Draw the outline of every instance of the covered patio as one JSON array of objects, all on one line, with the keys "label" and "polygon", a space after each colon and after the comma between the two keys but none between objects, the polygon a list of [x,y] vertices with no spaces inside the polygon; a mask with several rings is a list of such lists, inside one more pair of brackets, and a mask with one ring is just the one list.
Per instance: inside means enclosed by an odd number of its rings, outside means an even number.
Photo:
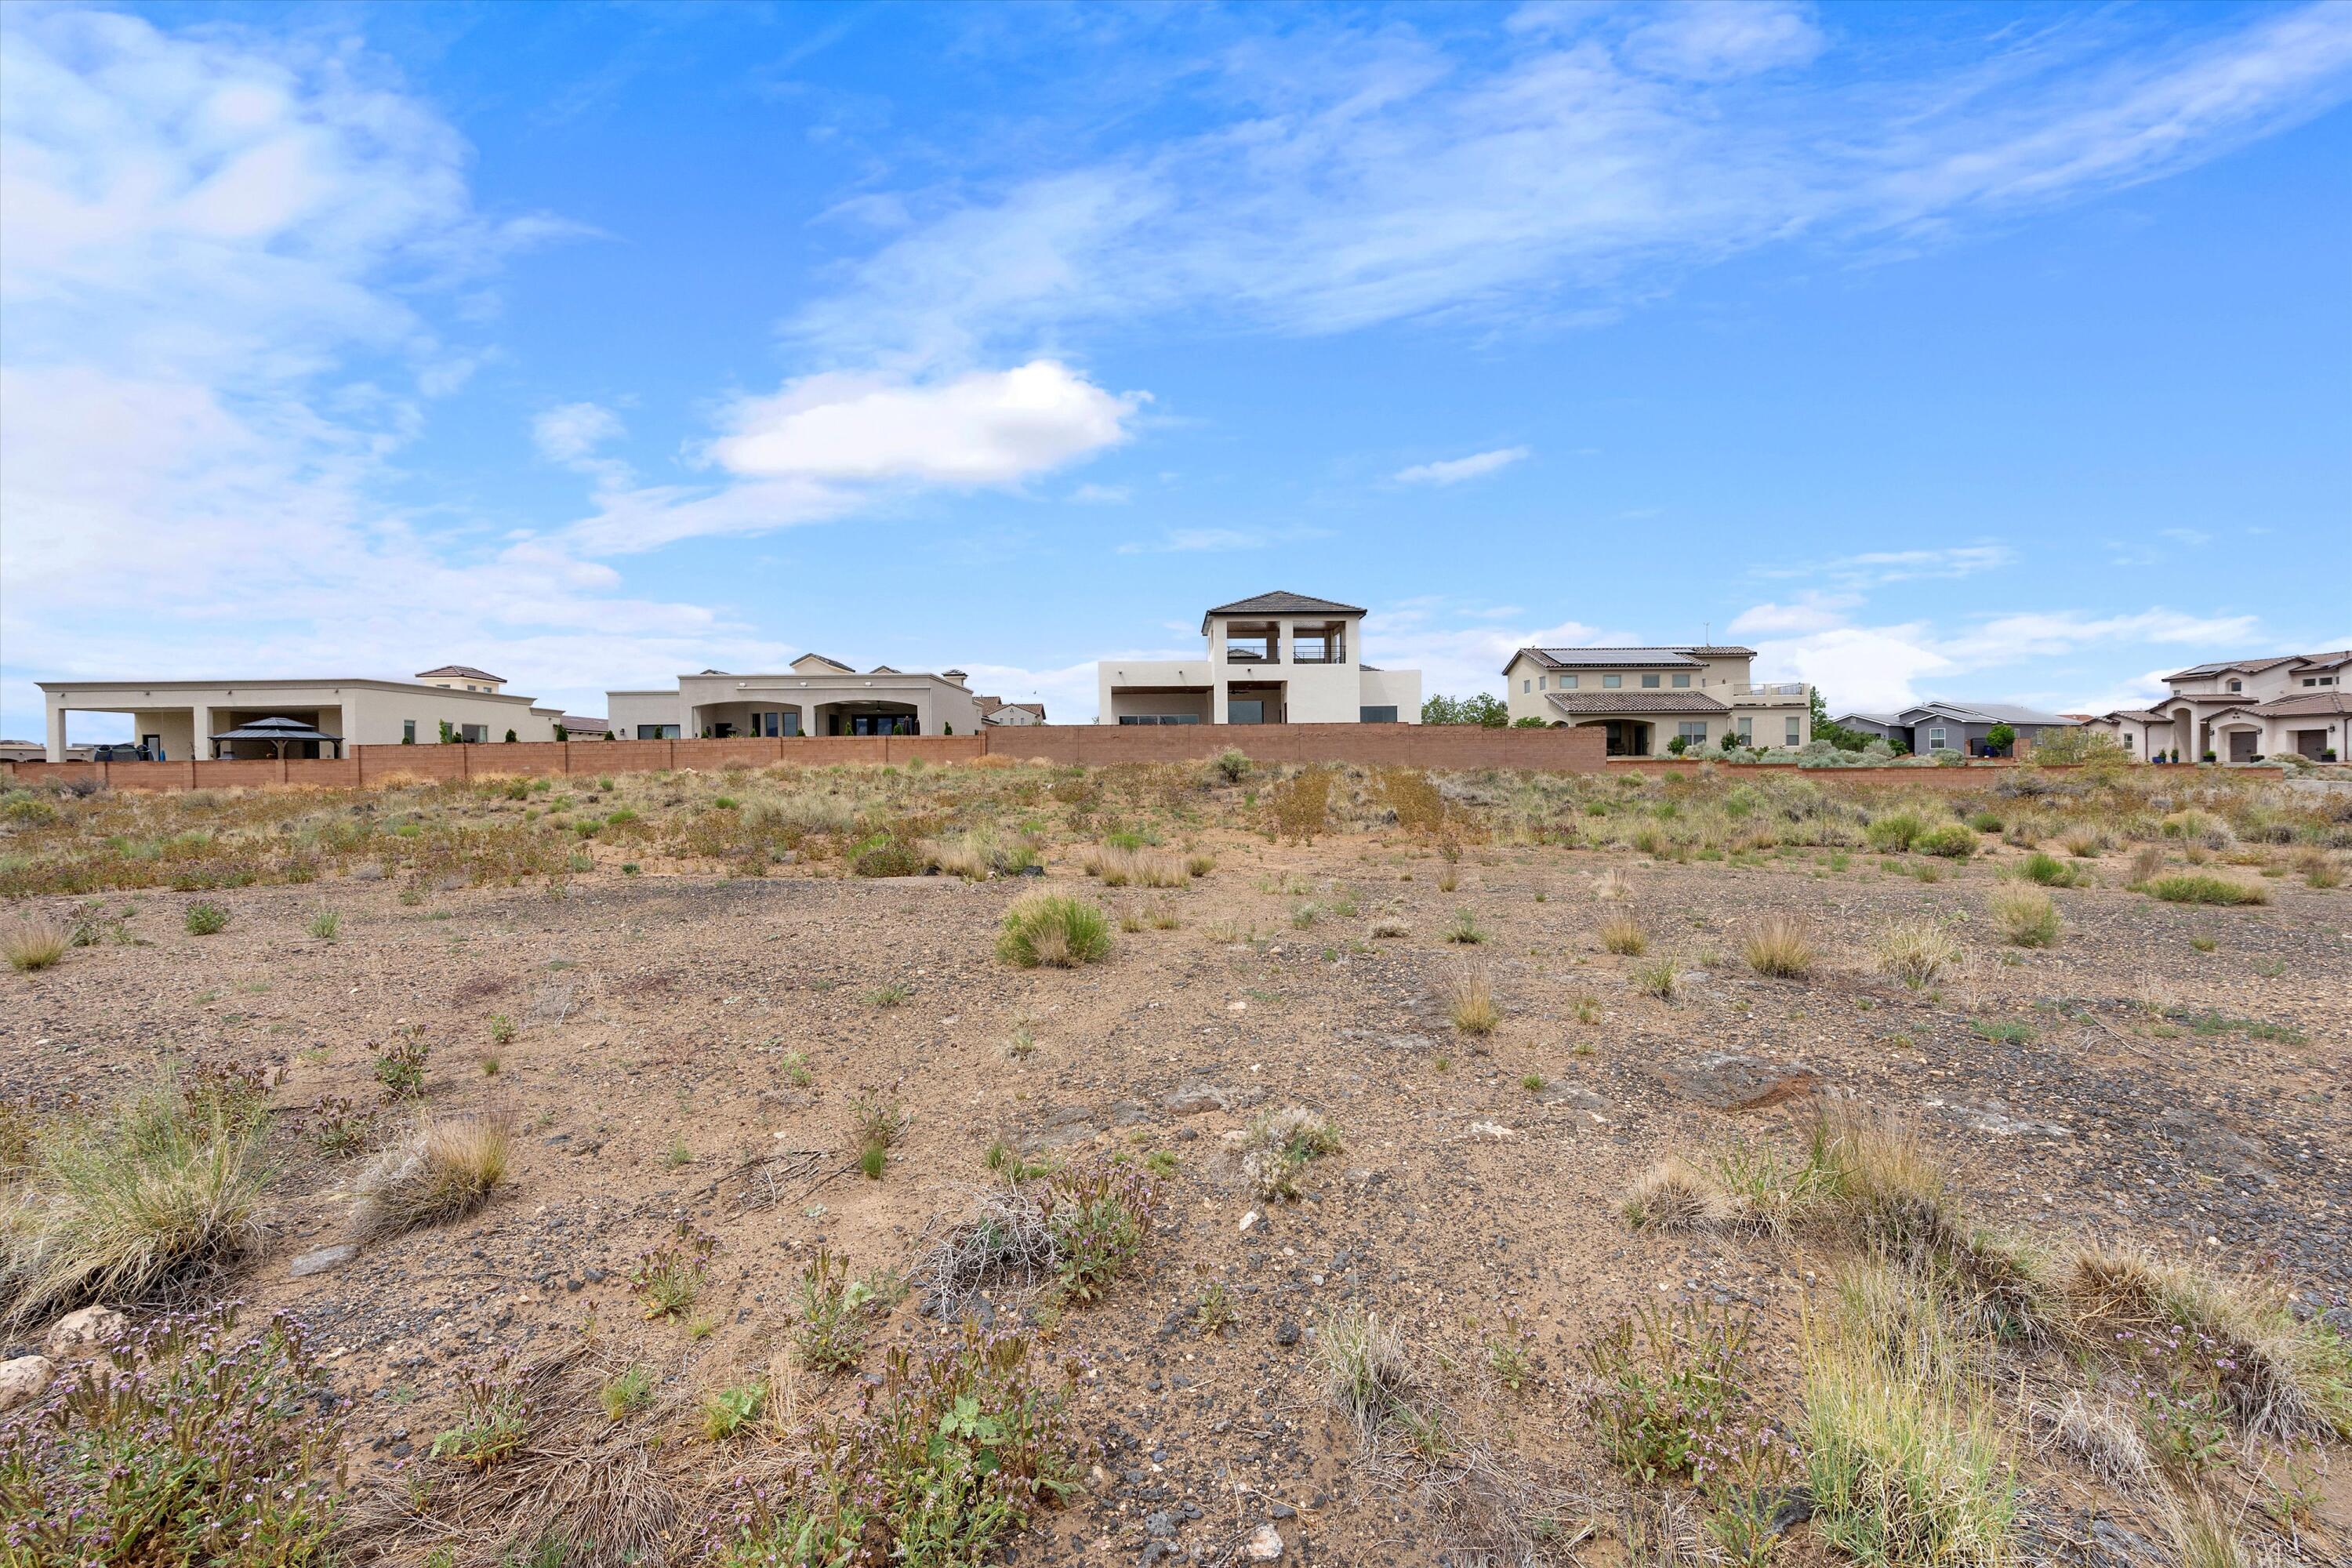
[{"label": "covered patio", "polygon": [[[210,736],[211,756],[216,760],[282,760],[289,754],[297,758],[341,757],[341,737],[320,730],[315,723],[289,717],[273,716],[252,719]],[[320,746],[330,748],[323,754]]]}]

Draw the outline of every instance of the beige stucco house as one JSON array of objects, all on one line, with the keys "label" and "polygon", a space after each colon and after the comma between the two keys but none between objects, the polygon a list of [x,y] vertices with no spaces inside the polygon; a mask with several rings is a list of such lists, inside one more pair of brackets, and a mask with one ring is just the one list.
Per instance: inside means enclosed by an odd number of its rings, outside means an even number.
[{"label": "beige stucco house", "polygon": [[354,678],[306,678],[242,680],[40,681],[47,711],[47,759],[68,760],[68,715],[74,711],[122,713],[132,717],[132,743],[147,746],[158,760],[273,757],[280,748],[268,741],[214,741],[213,737],[263,719],[294,720],[332,739],[303,742],[285,752],[290,756],[330,754],[353,744],[438,743],[446,722],[453,740],[479,742],[551,741],[562,712],[503,690],[503,680],[468,667],[448,666],[405,681]]},{"label": "beige stucco house", "polygon": [[1097,723],[1139,724],[1381,722],[1418,723],[1421,716],[1421,672],[1384,669],[1360,662],[1361,608],[1278,590],[1205,611],[1201,627],[1207,645],[1202,656],[1175,660],[1111,659],[1099,661]]},{"label": "beige stucco house", "polygon": [[712,670],[679,677],[675,689],[608,691],[608,722],[621,739],[722,738],[735,736],[920,734],[977,734],[982,725],[979,700],[966,685],[965,671],[906,672],[884,665],[864,671],[823,655],[810,652],[776,674],[739,674]]},{"label": "beige stucco house", "polygon": [[1631,647],[1522,647],[1505,667],[1507,712],[1514,724],[1531,718],[1552,725],[1593,726],[1605,730],[1609,756],[1670,755],[1674,739],[1682,738],[1685,750],[1719,749],[1726,733],[1755,748],[1802,745],[1810,741],[1810,688],[1802,682],[1755,683],[1749,675],[1754,650],[1738,646],[1699,646]]},{"label": "beige stucco house", "polygon": [[2352,700],[2346,688],[2352,679],[2352,649],[2298,656],[2269,656],[2199,664],[2166,677],[2170,695],[2144,710],[2116,710],[2089,719],[2089,727],[2114,736],[2126,751],[2142,761],[2159,753],[2177,761],[2198,762],[2210,751],[2219,762],[2242,763],[2294,752],[2315,761],[2352,757]]}]

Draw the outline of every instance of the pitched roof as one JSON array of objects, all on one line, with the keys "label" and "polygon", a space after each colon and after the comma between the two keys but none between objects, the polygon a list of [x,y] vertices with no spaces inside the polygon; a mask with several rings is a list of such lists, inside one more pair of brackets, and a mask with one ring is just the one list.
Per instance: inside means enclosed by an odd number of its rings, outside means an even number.
[{"label": "pitched roof", "polygon": [[1221,616],[1251,615],[1306,615],[1361,616],[1367,613],[1363,608],[1277,589],[1204,611],[1202,628],[1205,636],[1210,618]]},{"label": "pitched roof", "polygon": [[1691,656],[1691,649],[1679,647],[1529,647],[1520,648],[1512,658],[1530,657],[1550,668],[1602,668],[1637,666],[1697,666],[1700,661]]},{"label": "pitched roof", "polygon": [[473,667],[456,665],[446,665],[417,673],[415,679],[422,679],[446,678],[487,680],[502,684],[504,679]]},{"label": "pitched roof", "polygon": [[821,665],[844,673],[856,673],[851,666],[818,653],[809,652],[792,661],[790,668],[796,671],[812,663]]},{"label": "pitched roof", "polygon": [[2095,717],[2110,721],[2122,721],[2147,722],[2167,722],[2169,716],[2158,711],[2144,710],[2117,710]]},{"label": "pitched roof", "polygon": [[2284,655],[2257,657],[2243,659],[2214,661],[2189,667],[2165,678],[2168,680],[2178,680],[2232,671],[2257,672],[2296,661],[2300,656]]},{"label": "pitched roof", "polygon": [[2340,688],[2296,693],[2263,703],[2248,710],[2263,717],[2295,717],[2352,714],[2352,697]]},{"label": "pitched roof", "polygon": [[1570,691],[1547,694],[1548,704],[1563,714],[1572,716],[1604,714],[1719,714],[1730,711],[1726,704],[1696,690],[1627,690]]},{"label": "pitched roof", "polygon": [[1853,720],[1889,728],[1902,727],[1899,714],[1891,712],[1865,712],[1857,710],[1845,713],[1837,717],[1832,722],[1842,726]]},{"label": "pitched roof", "polygon": [[567,731],[583,732],[609,732],[611,726],[608,718],[565,714],[557,721]]},{"label": "pitched roof", "polygon": [[1934,713],[1963,722],[2007,723],[2013,726],[2021,724],[2041,727],[2065,727],[2079,722],[2065,716],[2011,704],[1973,701],[1964,703],[1947,700],[1932,700],[1906,709],[1897,720],[1913,713]]}]

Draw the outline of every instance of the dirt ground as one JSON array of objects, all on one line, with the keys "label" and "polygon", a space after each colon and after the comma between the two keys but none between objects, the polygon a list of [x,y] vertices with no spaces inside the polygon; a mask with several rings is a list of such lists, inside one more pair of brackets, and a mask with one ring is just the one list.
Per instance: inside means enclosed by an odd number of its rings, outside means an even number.
[{"label": "dirt ground", "polygon": [[[866,1270],[903,1268],[989,1184],[992,1143],[1045,1159],[1097,1149],[1173,1152],[1158,1234],[1106,1298],[1052,1316],[1045,1352],[1084,1360],[1077,1397],[1100,1473],[1015,1545],[1013,1562],[1223,1561],[1270,1521],[1291,1561],[1362,1563],[1474,1562],[1476,1486],[1391,1456],[1370,1459],[1320,1393],[1314,1341],[1339,1310],[1375,1307],[1435,1369],[1460,1448],[1493,1457],[1520,1507],[1589,1562],[1664,1561],[1683,1521],[1670,1495],[1631,1491],[1597,1453],[1578,1404],[1583,1342],[1641,1303],[1696,1297],[1753,1310],[1757,1386],[1789,1402],[1801,1321],[1834,1261],[1798,1239],[1630,1232],[1619,1201],[1653,1162],[1741,1140],[1798,1149],[1823,1102],[1845,1096],[1893,1112],[1958,1173],[1978,1214],[2049,1239],[2127,1240],[2227,1272],[2274,1271],[2315,1310],[2352,1302],[2352,893],[2276,880],[2267,908],[2176,908],[2109,885],[2056,890],[2065,934],[2046,951],[2000,945],[1981,912],[2003,849],[1923,882],[1870,854],[1798,849],[1755,865],[1663,863],[1623,849],[1470,848],[1443,892],[1444,860],[1399,834],[1342,834],[1305,847],[1220,832],[1213,872],[1179,890],[1099,889],[1058,849],[1044,882],[1177,923],[1119,932],[1107,963],[1076,970],[1013,970],[992,955],[997,920],[1035,880],[594,874],[553,889],[455,889],[404,905],[389,880],[208,892],[233,918],[219,935],[187,935],[181,892],[107,895],[131,940],[78,949],[57,969],[0,980],[0,1091],[105,1098],[165,1055],[282,1067],[267,1246],[222,1285],[256,1312],[284,1306],[313,1323],[354,1406],[354,1487],[393,1482],[450,1420],[467,1359],[492,1344],[652,1363],[677,1398],[763,1371],[790,1330],[802,1266],[822,1246]],[[345,1238],[358,1160],[322,1153],[308,1132],[323,1097],[380,1107],[373,1054],[412,1029],[430,1047],[425,1107],[505,1114],[520,1130],[509,1183],[474,1216],[383,1241],[299,1279],[293,1262]],[[2103,1487],[2045,1451],[2017,1424],[2033,1561],[2131,1562],[2158,1533],[2151,1500]],[[1257,1110],[1297,1103],[1328,1115],[1345,1148],[1308,1167],[1298,1202],[1258,1199],[1219,1152]],[[684,1216],[718,1238],[711,1279],[687,1321],[644,1321],[625,1272]],[[1877,934],[1914,915],[1950,921],[1969,954],[1961,973],[1914,992],[1872,965]],[[1769,911],[1802,917],[1824,958],[1809,980],[1763,979],[1740,961],[1741,935]],[[2321,1502],[2282,1560],[2344,1562],[2352,1497],[2340,1450],[2319,1454]],[[861,1091],[900,1100],[908,1122],[879,1181],[856,1171],[849,1101]],[[1488,973],[1503,1020],[1486,1041],[1456,1035],[1440,993],[1467,965]],[[656,1461],[689,1507],[719,1464],[698,1436],[678,1436]],[[1528,1328],[1535,1373],[1515,1393],[1486,1369],[1482,1343]],[[1595,925],[1613,907],[1633,910],[1652,942],[1643,961],[1603,952]],[[1212,1281],[1231,1292],[1233,1328],[1208,1337],[1188,1314]],[[869,1350],[942,1331],[908,1299]],[[802,1377],[792,1396],[811,1409],[848,1396],[856,1374]],[[1633,971],[1664,953],[1681,969],[1671,1000],[1642,993]],[[425,1562],[429,1535],[385,1542],[387,1560]],[[1800,1526],[1782,1561],[1828,1560]],[[1630,884],[1622,907],[1595,898],[1607,868]],[[325,908],[342,916],[333,942],[308,934]],[[1465,910],[1486,940],[1445,940]],[[68,921],[85,900],[28,900]]]}]

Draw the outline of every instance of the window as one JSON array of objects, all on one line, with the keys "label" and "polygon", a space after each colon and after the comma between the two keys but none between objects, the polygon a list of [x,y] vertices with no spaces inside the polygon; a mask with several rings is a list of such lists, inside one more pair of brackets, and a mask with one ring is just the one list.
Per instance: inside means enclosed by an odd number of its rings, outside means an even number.
[{"label": "window", "polygon": [[1570,674],[1560,677],[1559,690],[1577,689],[1579,679],[1576,675]]},{"label": "window", "polygon": [[463,741],[469,743],[480,743],[488,742],[488,726],[480,724],[465,724],[460,726],[460,734]]},{"label": "window", "polygon": [[1801,721],[1796,717],[1790,716],[1786,718],[1785,744],[1793,747],[1800,744]]},{"label": "window", "polygon": [[1641,684],[1643,689],[1658,689],[1661,685],[1661,676],[1654,674],[1645,674],[1641,677]]},{"label": "window", "polygon": [[1524,695],[1531,690],[1531,684],[1529,680],[1523,678],[1522,684],[1522,691]]},{"label": "window", "polygon": [[1367,723],[1396,723],[1399,720],[1399,710],[1395,705],[1362,706],[1360,710],[1360,721]]},{"label": "window", "polygon": [[1617,689],[1622,688],[1622,679],[1621,675],[1609,674],[1602,677],[1602,684],[1605,689]]},{"label": "window", "polygon": [[1678,733],[1686,744],[1686,749],[1701,746],[1705,743],[1707,734],[1707,724],[1703,721],[1681,721],[1678,725]]},{"label": "window", "polygon": [[403,721],[403,743],[412,744],[415,743],[416,732],[416,721],[411,719]]},{"label": "window", "polygon": [[1228,722],[1237,724],[1256,724],[1265,722],[1265,702],[1262,700],[1242,700],[1234,699],[1228,701]]},{"label": "window", "polygon": [[1539,675],[1537,679],[1537,687],[1538,690],[1548,689],[1548,677]]},{"label": "window", "polygon": [[1748,716],[1741,716],[1737,721],[1737,726],[1739,738],[1743,744],[1752,743],[1752,718]]},{"label": "window", "polygon": [[1933,728],[1928,732],[1928,749],[1932,751],[1947,749],[1947,731],[1941,728]]},{"label": "window", "polygon": [[1691,677],[1686,673],[1676,673],[1672,678],[1672,686],[1676,689],[1687,689],[1691,683]]},{"label": "window", "polygon": [[2128,752],[2134,751],[2134,738],[2129,731],[2120,731],[2119,737],[2122,749]]},{"label": "window", "polygon": [[2240,692],[2242,689],[2242,680],[2232,678],[2227,683],[2226,689],[2231,693]]},{"label": "window", "polygon": [[635,726],[635,738],[641,740],[673,740],[680,738],[680,726],[675,724],[642,723]]}]

